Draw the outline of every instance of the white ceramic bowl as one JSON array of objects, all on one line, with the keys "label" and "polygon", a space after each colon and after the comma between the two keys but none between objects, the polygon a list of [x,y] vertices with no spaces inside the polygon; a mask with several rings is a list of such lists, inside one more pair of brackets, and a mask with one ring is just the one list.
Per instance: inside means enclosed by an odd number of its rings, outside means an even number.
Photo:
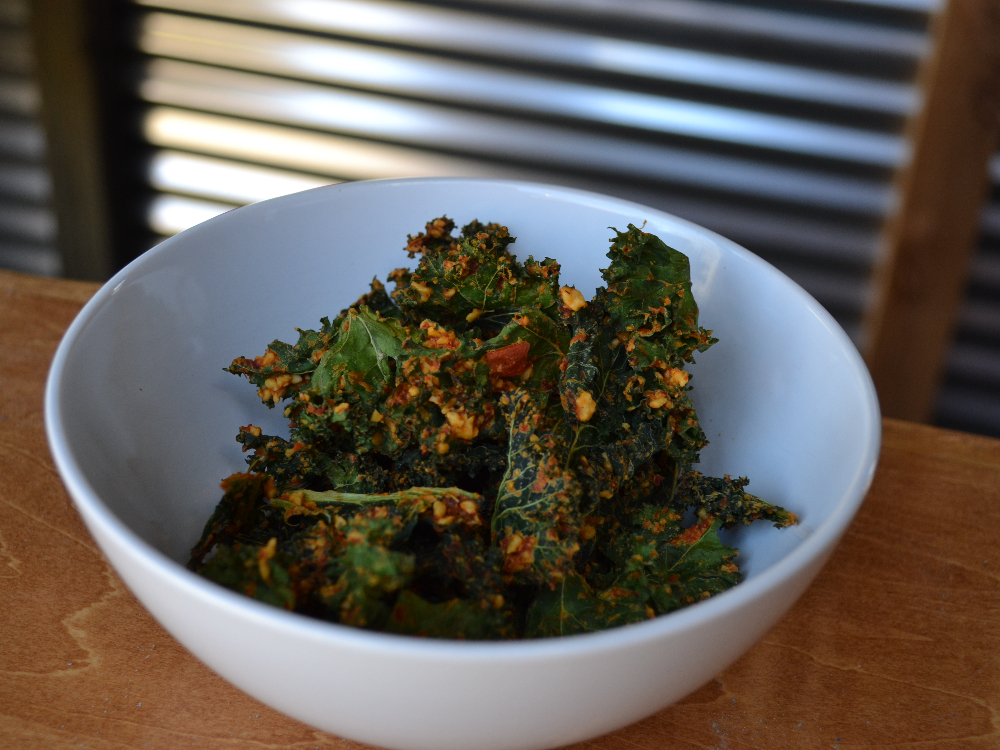
[{"label": "white ceramic bowl", "polygon": [[[676,701],[723,670],[773,626],[819,571],[857,510],[873,476],[880,443],[879,410],[870,377],[849,338],[817,302],[772,266],[711,231],[659,211],[609,197],[544,185],[480,180],[430,179],[350,183],[287,196],[229,212],[167,240],[129,265],[103,287],[74,321],[57,352],[46,387],[46,426],[55,462],[88,528],[127,585],[169,632],[218,673],[253,696],[296,718],[342,736],[386,747],[437,750],[544,748],[576,742],[621,727]],[[516,255],[553,256],[563,264],[565,280],[590,293],[599,283],[612,226],[642,225],[690,257],[702,322],[721,340],[692,367],[695,402],[712,443],[703,453],[703,472],[750,476],[750,490],[800,514],[801,525],[779,532],[766,523],[732,533],[747,579],[730,591],[668,616],[609,631],[560,639],[503,643],[445,642],[381,634],[306,619],[230,592],[187,571],[182,564],[220,495],[219,480],[245,465],[234,435],[241,423],[283,430],[280,410],[263,410],[251,386],[221,370],[236,356],[260,354],[273,338],[288,339],[355,300],[372,278],[409,262],[401,251],[407,235],[443,213],[462,224],[474,219],[505,223],[516,237]]]}]

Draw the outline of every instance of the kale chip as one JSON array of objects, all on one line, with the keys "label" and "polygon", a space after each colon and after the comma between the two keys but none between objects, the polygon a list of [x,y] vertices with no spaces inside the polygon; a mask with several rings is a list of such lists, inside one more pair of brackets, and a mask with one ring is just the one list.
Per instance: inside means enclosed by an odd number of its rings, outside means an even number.
[{"label": "kale chip", "polygon": [[722,543],[719,529],[762,519],[781,527],[796,523],[795,515],[745,492],[746,479],[706,477],[692,468],[708,441],[697,419],[685,366],[717,340],[699,324],[687,256],[631,224],[612,239],[604,283],[591,300],[559,281],[560,265],[552,259],[518,261],[508,248],[516,241],[504,226],[473,221],[455,237],[455,223],[443,216],[409,239],[405,250],[419,265],[388,274],[396,287],[390,294],[376,278],[367,294],[315,330],[299,330],[296,344],[274,341],[260,357],[234,359],[228,372],[247,377],[268,409],[281,406],[290,422],[289,439],[266,435],[255,425],[241,426],[237,439],[247,453],[248,470],[223,481],[224,495],[192,552],[189,567],[222,585],[270,604],[337,623],[410,635],[484,640],[571,635],[640,621],[690,605],[739,583],[738,552]]}]

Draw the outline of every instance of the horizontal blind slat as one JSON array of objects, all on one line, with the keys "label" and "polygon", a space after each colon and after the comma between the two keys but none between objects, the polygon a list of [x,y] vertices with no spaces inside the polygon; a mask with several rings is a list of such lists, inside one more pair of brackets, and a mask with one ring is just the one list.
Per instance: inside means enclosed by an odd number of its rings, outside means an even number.
[{"label": "horizontal blind slat", "polygon": [[815,203],[857,212],[881,214],[891,203],[891,188],[881,183],[703,154],[467,112],[458,112],[443,107],[271,79],[261,76],[172,61],[153,60],[139,91],[148,101],[315,128],[445,150],[451,150],[578,169],[588,169],[653,179],[667,179],[757,194],[789,201]]},{"label": "horizontal blind slat", "polygon": [[18,205],[11,203],[0,203],[0,237],[5,236],[12,239],[26,241],[44,245],[52,244],[56,237],[56,222],[54,214],[47,207]]},{"label": "horizontal blind slat", "polygon": [[32,117],[37,115],[40,107],[40,95],[37,87],[29,77],[4,74],[0,76],[0,112],[12,114],[24,117]]},{"label": "horizontal blind slat", "polygon": [[[482,162],[449,158],[415,149],[337,136],[305,132],[291,128],[157,106],[146,115],[143,130],[149,142],[168,150],[185,149],[215,156],[231,157],[242,162],[261,162],[302,174],[302,170],[341,179],[373,179],[430,176],[455,176],[524,179],[581,186],[580,179],[568,180],[562,174],[538,171],[533,173]],[[641,203],[655,204],[739,240],[765,243],[771,246],[850,263],[870,263],[875,253],[876,231],[857,230],[834,223],[811,220],[681,198],[637,191],[631,197]],[[622,192],[620,184],[593,179],[586,187],[600,193]],[[200,178],[216,195],[223,191],[202,174]]]},{"label": "horizontal blind slat", "polygon": [[196,199],[182,196],[166,195],[158,195],[151,202],[147,210],[148,221],[152,230],[156,233],[165,236],[174,235],[194,225],[204,222],[236,207],[234,205]]},{"label": "horizontal blind slat", "polygon": [[30,165],[6,163],[0,161],[0,196],[35,203],[47,203],[51,198],[52,185],[48,172],[42,165]]},{"label": "horizontal blind slat", "polygon": [[[306,76],[336,85],[347,85],[364,89],[482,107],[503,107],[541,114],[669,134],[890,167],[898,166],[908,158],[907,144],[899,136],[695,102],[501,72],[446,62],[436,63],[383,51],[378,52],[344,46],[286,43],[284,55],[265,42],[254,46],[253,39],[274,38],[271,32],[247,31],[247,42],[191,36],[196,30],[190,22],[174,24],[174,31],[157,32],[155,25],[169,26],[159,14],[150,19],[140,40],[142,50],[153,54],[271,74]],[[330,92],[346,102],[349,94]]]},{"label": "horizontal blind slat", "polygon": [[26,273],[50,276],[59,274],[63,265],[56,246],[56,217],[50,206],[52,185],[45,159],[45,137],[39,122],[40,94],[33,76],[34,58],[28,26],[28,3],[23,0],[0,0],[0,267]]},{"label": "horizontal blind slat", "polygon": [[475,160],[457,158],[413,148],[326,133],[316,133],[292,127],[248,121],[239,118],[165,107],[153,107],[143,120],[143,132],[147,140],[154,145],[231,157],[240,161],[260,163],[344,179],[357,180],[430,176],[459,176],[516,179],[523,171]]},{"label": "horizontal blind slat", "polygon": [[[443,50],[455,50],[525,60],[543,60],[557,64],[586,65],[591,62],[586,53],[596,39],[609,42],[622,41],[624,51],[625,41],[567,30],[550,23],[527,24],[502,18],[503,6],[488,7],[495,15],[403,3],[362,0],[139,0],[141,5],[327,33]],[[784,42],[919,58],[928,52],[928,41],[923,33],[724,3],[659,0],[654,3],[609,3],[599,9],[575,1],[559,7],[574,16],[593,11],[632,21],[668,23],[729,35],[771,38]],[[646,75],[641,68],[631,67],[623,72]],[[603,57],[604,64],[616,65],[609,56]],[[533,1],[525,9],[534,10],[538,7]],[[656,47],[636,44],[635,49]]]},{"label": "horizontal blind slat", "polygon": [[157,189],[167,191],[200,195],[212,199],[234,203],[251,203],[318,187],[336,182],[332,180],[227,161],[171,151],[161,151],[154,156],[149,167],[150,183]]},{"label": "horizontal blind slat", "polygon": [[[142,130],[155,151],[146,175],[155,192],[149,223],[162,235],[190,220],[315,181],[427,174],[493,176],[532,179],[611,193],[682,215],[756,248],[818,297],[856,337],[878,239],[878,223],[895,204],[890,174],[910,157],[900,131],[902,118],[920,106],[915,86],[900,73],[926,53],[928,40],[912,16],[895,25],[892,15],[853,14],[853,22],[820,17],[805,3],[787,2],[782,10],[697,0],[615,3],[508,2],[424,3],[333,0],[137,0],[143,8],[136,45],[148,58],[137,93],[150,105]],[[660,43],[651,31],[604,24],[600,18],[648,18],[671,33]],[[850,66],[812,54],[797,60],[794,51],[812,46],[861,54]],[[678,28],[698,31],[685,42]],[[760,41],[774,39],[776,53]]]},{"label": "horizontal blind slat", "polygon": [[24,273],[45,276],[58,276],[62,269],[62,263],[58,252],[53,245],[26,243],[0,236],[0,267]]},{"label": "horizontal blind slat", "polygon": [[[512,98],[541,89],[539,93],[550,98],[556,90],[559,98],[592,98],[600,89],[562,81],[546,85],[545,78],[497,71],[496,67],[462,63],[430,56],[341,41],[320,40],[310,36],[153,12],[144,19],[139,44],[147,53],[326,81],[335,84],[395,91],[436,98],[477,99],[489,90],[493,104],[504,97]],[[915,86],[700,52],[593,39],[585,50],[573,47],[579,53],[574,63],[582,67],[650,77],[669,81],[903,115],[912,113],[919,104]],[[637,100],[646,107],[653,105],[653,96]],[[529,109],[545,101],[536,97],[530,100]],[[602,99],[608,100],[609,92],[604,90]]]}]

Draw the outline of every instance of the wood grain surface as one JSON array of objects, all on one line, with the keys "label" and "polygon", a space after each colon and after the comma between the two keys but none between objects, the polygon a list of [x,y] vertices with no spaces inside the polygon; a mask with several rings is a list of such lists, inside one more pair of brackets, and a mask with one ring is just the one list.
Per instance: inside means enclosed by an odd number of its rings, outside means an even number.
[{"label": "wood grain surface", "polygon": [[[873,488],[852,527],[815,583],[782,621],[742,659],[679,704],[620,731],[577,746],[605,750],[843,748],[983,749],[1000,747],[1000,441],[886,419],[883,454]],[[362,746],[307,727],[266,707],[219,678],[167,635],[123,586],[89,536],[53,469],[42,428],[42,391],[48,364],[63,331],[96,285],[36,279],[0,272],[0,673],[0,748],[107,749],[129,748],[356,748]]]}]

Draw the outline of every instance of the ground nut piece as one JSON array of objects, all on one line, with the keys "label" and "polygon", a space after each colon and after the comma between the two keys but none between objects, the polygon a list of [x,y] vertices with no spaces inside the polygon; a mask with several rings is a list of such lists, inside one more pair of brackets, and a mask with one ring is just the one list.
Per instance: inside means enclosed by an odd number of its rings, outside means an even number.
[{"label": "ground nut piece", "polygon": [[431,297],[432,293],[431,287],[416,281],[412,281],[410,286],[419,293],[421,302],[426,302]]},{"label": "ground nut piece", "polygon": [[258,567],[261,578],[265,581],[269,583],[271,578],[269,562],[276,554],[277,537],[272,537],[265,546],[260,549],[257,554],[258,560]]},{"label": "ground nut piece", "polygon": [[504,556],[503,571],[508,574],[513,574],[530,568],[535,558],[534,552],[538,539],[533,536],[524,537],[518,532],[506,539],[506,543],[502,542]]},{"label": "ground nut piece", "polygon": [[561,300],[566,307],[575,312],[587,306],[587,302],[580,291],[572,287],[566,286],[562,286],[559,291]]},{"label": "ground nut piece", "polygon": [[672,368],[665,373],[665,379],[670,385],[679,386],[686,386],[691,376],[683,370],[676,368]]},{"label": "ground nut piece", "polygon": [[589,391],[582,391],[576,398],[574,409],[577,419],[582,422],[588,422],[596,410],[597,405]]},{"label": "ground nut piece", "polygon": [[454,332],[437,326],[432,320],[424,320],[419,327],[425,332],[426,339],[424,343],[425,348],[454,350],[458,348],[460,344]]},{"label": "ground nut piece", "polygon": [[519,550],[523,542],[522,534],[516,533],[511,536],[507,544],[505,551],[507,555],[513,554]]},{"label": "ground nut piece", "polygon": [[444,415],[452,429],[450,434],[458,439],[471,440],[477,436],[479,431],[475,423],[474,417],[470,415],[463,409],[459,411],[447,411]]},{"label": "ground nut piece", "polygon": [[669,408],[673,406],[672,400],[671,400],[666,392],[662,390],[658,390],[648,393],[648,404],[651,409],[658,409],[665,406]]},{"label": "ground nut piece", "polygon": [[441,217],[433,220],[426,225],[426,232],[429,237],[439,238],[444,236],[451,231],[452,224],[445,217]]}]

